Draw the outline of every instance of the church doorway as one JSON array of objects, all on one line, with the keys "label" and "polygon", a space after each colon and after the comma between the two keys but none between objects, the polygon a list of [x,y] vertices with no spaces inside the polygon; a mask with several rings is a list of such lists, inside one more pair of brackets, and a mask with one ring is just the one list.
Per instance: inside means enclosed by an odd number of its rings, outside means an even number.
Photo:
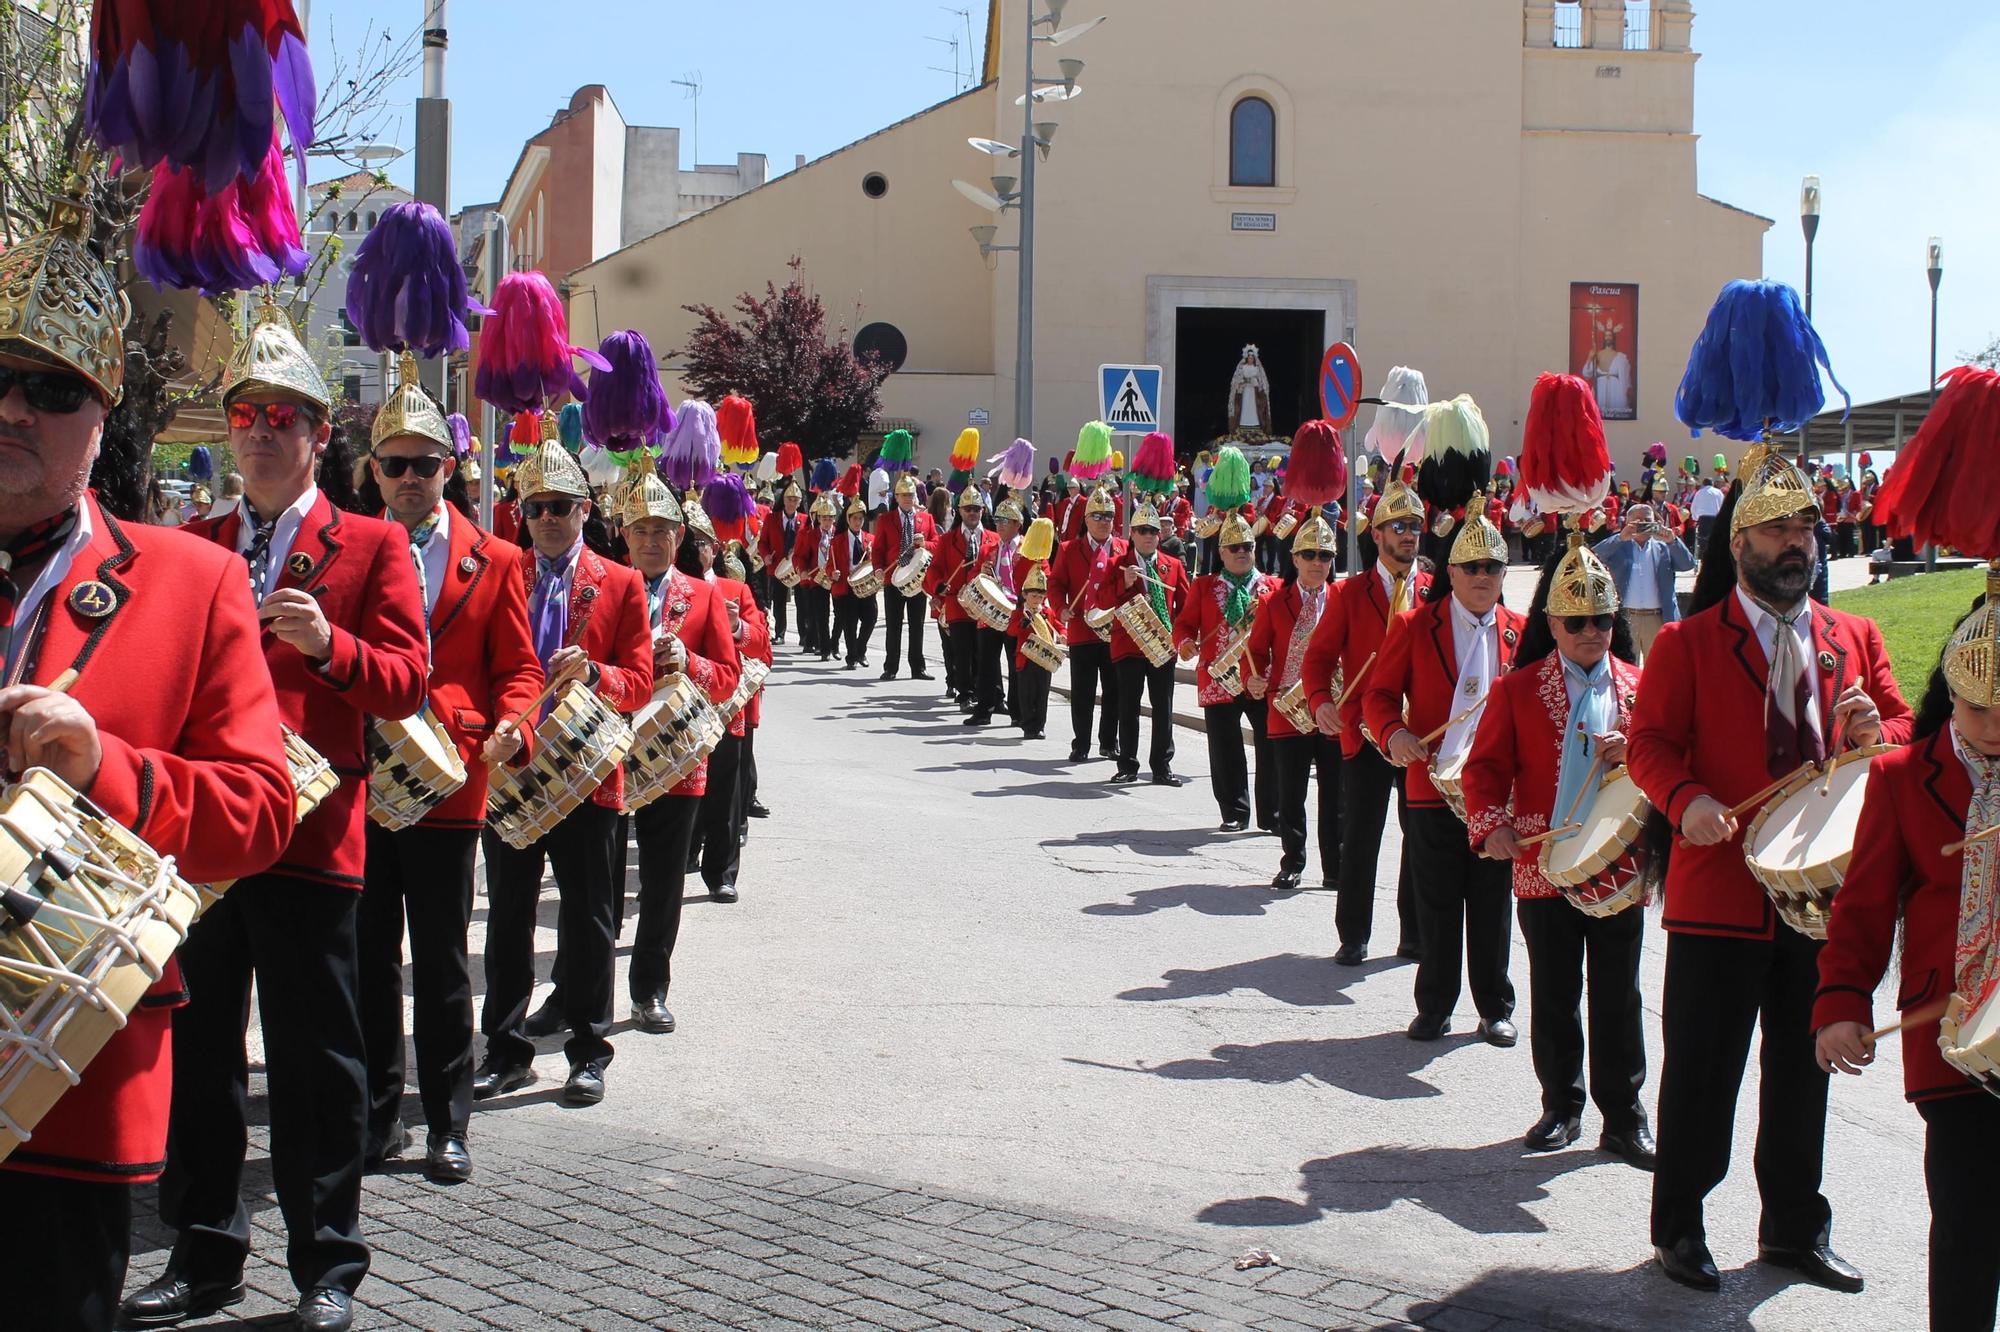
[{"label": "church doorway", "polygon": [[1250,344],[1255,346],[1268,383],[1269,418],[1239,432],[1247,437],[1259,429],[1266,436],[1288,440],[1303,422],[1319,415],[1317,374],[1327,341],[1324,309],[1267,309],[1182,306],[1175,311],[1175,334],[1172,373],[1172,419],[1178,452],[1186,459],[1230,432],[1231,384]]}]

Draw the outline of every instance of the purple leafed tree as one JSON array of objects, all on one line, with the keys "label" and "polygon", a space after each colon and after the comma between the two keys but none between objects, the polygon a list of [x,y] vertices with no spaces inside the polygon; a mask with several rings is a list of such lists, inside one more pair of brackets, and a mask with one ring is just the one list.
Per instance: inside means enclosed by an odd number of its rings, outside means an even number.
[{"label": "purple leafed tree", "polygon": [[714,404],[733,391],[749,399],[754,407],[760,439],[770,451],[786,440],[798,443],[807,458],[844,456],[852,450],[859,434],[874,427],[880,412],[879,387],[888,370],[874,357],[856,358],[845,326],[828,331],[825,308],[803,278],[803,261],[795,256],[788,265],[791,275],[784,289],[767,282],[763,298],[746,291],[735,300],[736,319],[706,303],[683,306],[699,320],[684,346],[669,354],[686,365],[681,377],[697,395]]}]

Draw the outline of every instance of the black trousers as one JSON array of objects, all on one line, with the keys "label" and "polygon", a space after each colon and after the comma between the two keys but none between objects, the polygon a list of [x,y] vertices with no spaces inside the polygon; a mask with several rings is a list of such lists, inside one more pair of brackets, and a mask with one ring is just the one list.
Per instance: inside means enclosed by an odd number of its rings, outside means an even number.
[{"label": "black trousers", "polygon": [[795,590],[798,608],[799,636],[801,646],[806,652],[820,653],[831,652],[830,595],[828,591],[811,582],[804,582]]},{"label": "black trousers", "polygon": [[1753,1030],[1762,1025],[1760,1099],[1754,1168],[1762,1201],[1759,1243],[1790,1250],[1811,1248],[1830,1232],[1831,1208],[1820,1190],[1829,1077],[1816,1063],[1810,1023],[1818,979],[1819,943],[1779,923],[1770,941],[1668,933],[1662,1013],[1664,1046],[1656,1132],[1659,1154],[1653,1189],[1651,1232],[1656,1246],[1704,1236],[1703,1200],[1728,1172],[1736,1104]]},{"label": "black trousers", "polygon": [[844,650],[844,660],[852,664],[864,664],[869,641],[875,626],[877,614],[875,598],[859,598],[849,592],[834,597],[834,650]]},{"label": "black trousers", "polygon": [[623,889],[613,878],[613,843],[618,822],[618,811],[587,801],[530,848],[516,851],[489,828],[483,837],[490,913],[484,959],[487,990],[481,1021],[489,1059],[515,1065],[529,1064],[536,1055],[532,1040],[522,1031],[534,985],[534,934],[544,863],[552,870],[559,896],[558,941],[561,975],[558,993],[570,1035],[563,1050],[571,1065],[597,1060],[609,1063],[614,1053],[609,1039],[615,946],[616,895]]},{"label": "black trousers", "polygon": [[1171,660],[1156,668],[1140,653],[1113,663],[1118,682],[1118,738],[1115,754],[1119,772],[1139,772],[1138,748],[1142,697],[1151,707],[1151,742],[1148,756],[1151,775],[1160,776],[1170,772],[1175,751],[1172,700],[1175,683],[1175,662]]},{"label": "black trousers", "polygon": [[1404,839],[1398,874],[1399,947],[1420,945],[1416,898],[1411,872],[1410,825],[1401,772],[1371,745],[1364,743],[1355,758],[1343,760],[1342,791],[1342,880],[1335,917],[1340,944],[1370,944],[1380,848],[1390,799],[1394,795]]},{"label": "black trousers", "polygon": [[975,627],[977,666],[975,693],[975,706],[978,712],[989,714],[1005,712],[1011,715],[1016,687],[1013,648],[1014,641],[1006,633],[980,625]]},{"label": "black trousers", "polygon": [[727,733],[709,757],[706,793],[701,797],[690,844],[699,846],[699,871],[709,892],[736,882],[740,859],[740,847],[737,834],[744,819],[742,811],[741,768],[745,738]]},{"label": "black trousers", "polygon": [[763,586],[762,602],[766,609],[772,628],[772,643],[783,642],[787,629],[789,608],[792,598],[791,591],[768,568],[758,576]]},{"label": "black trousers", "polygon": [[1014,719],[1025,734],[1045,734],[1052,681],[1050,672],[1032,663],[1018,671]]},{"label": "black trousers", "polygon": [[478,829],[415,827],[393,832],[368,822],[366,881],[358,916],[360,1010],[366,1057],[368,1105],[366,1146],[371,1154],[379,1152],[397,1130],[405,1084],[402,964],[406,921],[410,943],[413,1032],[419,1094],[429,1133],[465,1133],[469,1123],[474,1052],[474,1014],[467,945]]},{"label": "black trousers", "polygon": [[1625,1133],[1647,1123],[1640,1093],[1647,1075],[1639,971],[1644,935],[1644,908],[1632,907],[1608,917],[1589,917],[1561,897],[1519,899],[1516,910],[1528,953],[1532,1015],[1530,1041],[1544,1112],[1579,1118],[1586,1104],[1585,1033],[1581,1010],[1587,988],[1589,1007],[1589,1097],[1597,1105],[1606,1132]]},{"label": "black trousers", "polygon": [[638,922],[630,960],[628,983],[633,1002],[641,1002],[655,993],[665,994],[671,986],[671,959],[678,935],[682,913],[687,858],[693,826],[704,800],[700,795],[666,795],[633,813],[637,837],[639,868]]},{"label": "black trousers", "polygon": [[736,819],[739,833],[747,828],[749,806],[755,801],[758,789],[758,772],[755,751],[755,740],[759,726],[747,724],[743,742],[743,752],[740,767],[740,787],[741,797]]},{"label": "black trousers", "polygon": [[1516,997],[1508,973],[1511,944],[1511,868],[1509,863],[1484,859],[1470,849],[1465,825],[1445,806],[1409,808],[1407,824],[1422,953],[1414,986],[1418,1014],[1447,1017],[1454,1010],[1461,991],[1461,962],[1478,1014],[1488,1022],[1511,1017]]},{"label": "black trousers", "polygon": [[1094,639],[1087,642],[1072,644],[1068,655],[1071,693],[1070,700],[1074,750],[1088,752],[1091,747],[1092,713],[1101,684],[1104,699],[1096,728],[1098,750],[1116,753],[1119,710],[1119,676],[1112,668],[1110,645]]},{"label": "black trousers", "polygon": [[1268,743],[1276,771],[1278,792],[1276,827],[1282,846],[1281,871],[1304,873],[1307,863],[1307,788],[1317,779],[1316,814],[1320,870],[1324,883],[1339,884],[1341,861],[1341,807],[1342,759],[1339,741],[1316,733],[1308,736],[1273,737]]},{"label": "black trousers", "polygon": [[2000,1293],[2000,1230],[1993,1225],[1991,1209],[1996,1187],[2000,1187],[2000,1162],[1992,1148],[2000,1136],[2000,1100],[1981,1091],[1924,1101],[1916,1106],[1926,1122],[1925,1174],[1932,1215],[1928,1246],[1930,1325],[1934,1332],[1990,1331],[1995,1325],[1996,1295]]},{"label": "black trousers", "polygon": [[943,632],[950,645],[951,662],[956,671],[956,682],[948,682],[953,696],[963,700],[973,700],[977,706],[976,694],[978,689],[980,667],[977,623],[969,619],[948,623]]},{"label": "black trousers", "polygon": [[891,678],[898,672],[898,658],[904,651],[907,633],[907,664],[913,676],[925,670],[924,636],[927,602],[924,597],[910,598],[888,586],[882,595],[886,601],[887,636],[884,646],[884,673]]},{"label": "black trousers", "polygon": [[250,1248],[249,1216],[241,1195],[247,1141],[248,1067],[244,1044],[252,984],[255,980],[267,1071],[272,1173],[288,1235],[288,1271],[301,1293],[323,1285],[353,1292],[371,1260],[358,1225],[366,1096],[363,1042],[357,999],[357,892],[272,873],[238,880],[195,926],[177,954],[192,1002],[173,1013],[174,1081],[167,1166],[160,1185],[161,1216],[178,1233],[168,1269],[194,1282],[238,1280]]},{"label": "black trousers", "polygon": [[[1254,813],[1258,828],[1275,828],[1277,775],[1269,749],[1266,701],[1240,694],[1227,702],[1205,707],[1207,751],[1211,770],[1211,786],[1222,820],[1250,824],[1253,811],[1250,760],[1254,758]],[[1241,741],[1241,725],[1247,719],[1254,737],[1253,753],[1248,757]]]},{"label": "black trousers", "polygon": [[131,1184],[74,1180],[7,1170],[0,1172],[0,1214],[12,1218],[19,1238],[28,1245],[10,1271],[6,1301],[7,1325],[39,1332],[108,1332],[113,1329],[130,1258]]}]

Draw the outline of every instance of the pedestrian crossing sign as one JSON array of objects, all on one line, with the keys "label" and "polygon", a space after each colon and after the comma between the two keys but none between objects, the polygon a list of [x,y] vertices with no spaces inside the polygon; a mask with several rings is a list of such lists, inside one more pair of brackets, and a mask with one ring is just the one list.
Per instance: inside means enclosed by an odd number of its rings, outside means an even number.
[{"label": "pedestrian crossing sign", "polygon": [[1159,429],[1159,414],[1162,368],[1156,365],[1105,365],[1099,366],[1100,418],[1114,434],[1145,434]]}]

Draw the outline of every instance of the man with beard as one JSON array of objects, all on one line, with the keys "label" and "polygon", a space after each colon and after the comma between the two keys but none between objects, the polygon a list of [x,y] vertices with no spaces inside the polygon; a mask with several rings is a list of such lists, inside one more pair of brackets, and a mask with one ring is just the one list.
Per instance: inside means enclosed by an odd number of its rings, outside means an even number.
[{"label": "man with beard", "polygon": [[1658,1261],[1669,1278],[1698,1289],[1718,1290],[1719,1276],[1705,1241],[1702,1201],[1727,1173],[1736,1102],[1753,1029],[1762,1026],[1759,1126],[1754,1165],[1762,1202],[1758,1257],[1836,1291],[1860,1292],[1863,1276],[1830,1248],[1831,1205],[1820,1191],[1828,1076],[1816,1063],[1811,1020],[1821,943],[1776,922],[1771,903],[1744,865],[1742,838],[1752,810],[1733,818],[1730,810],[1772,783],[1851,746],[1908,742],[1913,719],[1894,681],[1881,634],[1873,622],[1807,602],[1817,560],[1817,509],[1807,477],[1781,455],[1758,445],[1739,467],[1743,491],[1714,521],[1729,525],[1729,547],[1708,554],[1734,563],[1735,587],[1720,601],[1661,631],[1639,687],[1629,750],[1630,771],[1647,797],[1678,831],[1665,885],[1667,945],[1663,1014],[1664,1038],[1651,1230]]}]

